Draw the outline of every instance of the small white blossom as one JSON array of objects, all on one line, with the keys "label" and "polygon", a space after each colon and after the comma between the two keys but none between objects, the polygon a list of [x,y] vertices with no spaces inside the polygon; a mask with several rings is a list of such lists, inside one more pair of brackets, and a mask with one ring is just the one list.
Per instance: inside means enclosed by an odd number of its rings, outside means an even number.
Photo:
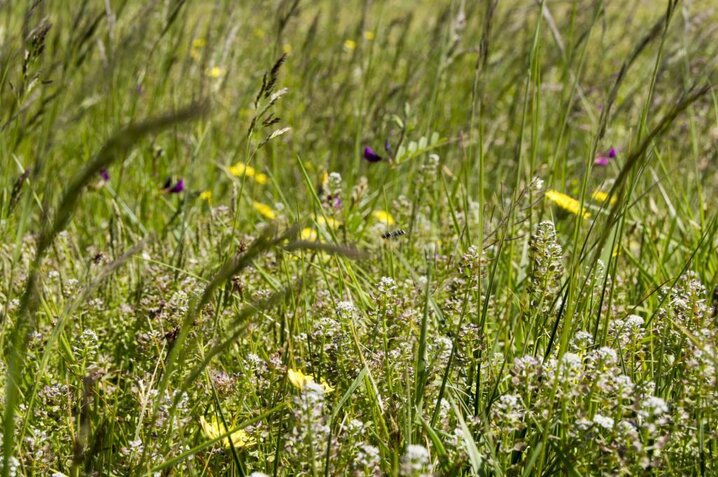
[{"label": "small white blossom", "polygon": [[600,414],[596,414],[593,419],[593,423],[607,430],[611,430],[614,425],[614,420],[611,418]]}]

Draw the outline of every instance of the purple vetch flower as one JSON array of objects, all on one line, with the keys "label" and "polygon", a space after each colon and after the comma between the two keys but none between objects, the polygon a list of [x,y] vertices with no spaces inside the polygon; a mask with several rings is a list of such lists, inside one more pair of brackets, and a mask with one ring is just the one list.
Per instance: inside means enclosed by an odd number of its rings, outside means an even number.
[{"label": "purple vetch flower", "polygon": [[184,181],[180,178],[168,192],[171,193],[179,193],[183,191],[184,189]]},{"label": "purple vetch flower", "polygon": [[616,158],[617,154],[615,147],[611,147],[607,153],[601,153],[594,159],[594,164],[598,166],[607,166],[611,160]]},{"label": "purple vetch flower", "polygon": [[105,168],[101,168],[99,172],[99,174],[104,182],[108,182],[110,180],[110,176],[109,171]]},{"label": "purple vetch flower", "polygon": [[376,163],[382,160],[382,157],[375,152],[371,147],[367,146],[364,149],[363,154],[363,158],[369,162],[372,163]]},{"label": "purple vetch flower", "polygon": [[168,178],[165,182],[162,189],[166,193],[176,194],[177,193],[181,193],[185,188],[183,179],[179,179],[173,186],[172,182],[172,178]]},{"label": "purple vetch flower", "polygon": [[600,155],[595,158],[594,163],[595,165],[602,166],[606,166],[610,163],[610,158],[606,156]]}]

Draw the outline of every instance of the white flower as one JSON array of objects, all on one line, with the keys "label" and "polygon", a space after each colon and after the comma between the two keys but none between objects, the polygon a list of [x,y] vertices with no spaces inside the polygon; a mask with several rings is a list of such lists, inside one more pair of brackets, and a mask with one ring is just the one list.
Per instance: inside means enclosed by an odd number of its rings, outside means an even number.
[{"label": "white flower", "polygon": [[400,474],[404,476],[428,476],[432,474],[428,468],[430,460],[430,457],[427,449],[420,445],[409,445],[401,459],[401,469]]},{"label": "white flower", "polygon": [[578,331],[574,337],[574,343],[578,345],[590,345],[593,341],[593,337],[591,333],[584,331]]},{"label": "white flower", "polygon": [[651,415],[655,416],[659,416],[663,414],[668,412],[668,407],[665,401],[661,398],[654,396],[650,396],[644,400],[641,404],[641,409],[640,413],[643,417],[647,417]]},{"label": "white flower", "polygon": [[356,309],[355,305],[352,302],[348,301],[342,301],[338,303],[337,302],[336,309],[338,313],[351,313],[355,311]]},{"label": "white flower", "polygon": [[630,315],[625,319],[625,324],[631,328],[640,327],[644,324],[644,322],[643,318],[637,315]]},{"label": "white flower", "polygon": [[600,414],[596,414],[593,419],[593,423],[607,430],[611,430],[614,425],[614,420],[611,418]]},{"label": "white flower", "polygon": [[381,293],[386,294],[390,293],[396,289],[396,284],[395,280],[389,277],[382,277],[379,281],[378,288]]},{"label": "white flower", "polygon": [[596,351],[596,356],[602,361],[606,364],[609,365],[615,364],[618,360],[616,352],[612,348],[608,347],[602,347]]},{"label": "white flower", "polygon": [[591,426],[591,421],[588,420],[584,418],[580,418],[576,421],[576,425],[580,430],[584,431],[588,430]]},{"label": "white flower", "polygon": [[577,354],[568,352],[563,355],[561,360],[563,365],[567,368],[571,368],[575,369],[580,367],[582,362],[581,358]]}]

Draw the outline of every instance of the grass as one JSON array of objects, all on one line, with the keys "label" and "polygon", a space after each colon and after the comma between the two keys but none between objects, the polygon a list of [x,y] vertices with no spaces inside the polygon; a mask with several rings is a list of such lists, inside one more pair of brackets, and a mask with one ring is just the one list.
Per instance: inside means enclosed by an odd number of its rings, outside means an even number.
[{"label": "grass", "polygon": [[707,0],[651,2],[561,1],[412,1],[122,2],[20,2],[0,7],[0,234],[0,305],[2,429],[2,475],[404,475],[712,475],[718,471],[716,339],[718,335],[718,237],[716,145],[718,131],[716,7]]}]

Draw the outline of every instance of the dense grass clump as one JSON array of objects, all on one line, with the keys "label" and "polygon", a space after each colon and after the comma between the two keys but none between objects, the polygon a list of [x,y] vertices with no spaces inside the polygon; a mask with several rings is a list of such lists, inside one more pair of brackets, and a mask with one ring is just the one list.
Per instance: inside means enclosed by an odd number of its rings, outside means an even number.
[{"label": "dense grass clump", "polygon": [[718,473],[718,165],[718,99],[712,86],[718,79],[718,6],[711,1],[536,1],[458,0],[193,2],[128,0],[61,2],[0,2],[0,295],[1,475],[197,475],[425,476],[432,475],[711,475]]}]

